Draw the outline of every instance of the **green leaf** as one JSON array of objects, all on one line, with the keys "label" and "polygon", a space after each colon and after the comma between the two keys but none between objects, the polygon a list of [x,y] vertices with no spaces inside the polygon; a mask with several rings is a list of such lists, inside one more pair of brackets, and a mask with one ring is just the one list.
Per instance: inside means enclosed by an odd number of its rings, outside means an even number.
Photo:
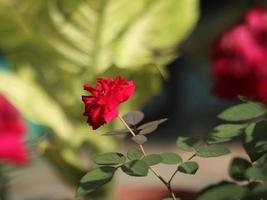
[{"label": "green leaf", "polygon": [[157,120],[146,123],[138,127],[139,133],[140,134],[148,134],[154,132],[158,127],[158,126],[168,120],[169,119],[165,118],[163,119]]},{"label": "green leaf", "polygon": [[178,148],[182,149],[180,150],[189,151],[196,151],[199,147],[201,144],[201,140],[193,138],[187,137],[178,137],[176,144]]},{"label": "green leaf", "polygon": [[229,173],[232,178],[237,181],[244,181],[249,179],[245,176],[245,171],[253,165],[248,161],[242,158],[234,158],[231,162],[229,169]]},{"label": "green leaf", "polygon": [[132,137],[132,140],[136,143],[140,145],[143,144],[147,141],[147,137],[146,137],[143,135],[136,135]]},{"label": "green leaf", "polygon": [[119,129],[121,130],[116,130],[107,132],[102,135],[109,136],[122,135],[126,135],[130,132],[129,131],[128,129]]},{"label": "green leaf", "polygon": [[257,167],[252,167],[248,169],[247,170],[245,174],[247,178],[254,180],[267,181],[267,166],[263,166],[259,167],[259,166]]},{"label": "green leaf", "polygon": [[214,135],[208,135],[207,139],[206,140],[207,144],[213,144],[224,143],[232,140],[234,138],[224,138],[218,137]]},{"label": "green leaf", "polygon": [[267,142],[267,134],[265,134],[267,131],[267,122],[263,121],[256,124],[255,123],[250,125],[246,128],[245,133],[243,136],[243,144],[245,149],[249,156],[252,161],[255,161],[260,158],[267,152],[266,148]]},{"label": "green leaf", "polygon": [[[173,198],[165,198],[162,200],[173,200]],[[176,198],[176,200],[182,200],[180,198]]]},{"label": "green leaf", "polygon": [[219,118],[224,120],[236,122],[237,121],[242,121],[249,120],[260,117],[266,114],[267,112],[267,108],[265,104],[254,102],[250,102],[246,103],[243,103],[232,107],[228,109],[222,113],[218,115]]},{"label": "green leaf", "polygon": [[161,153],[160,155],[162,159],[161,163],[162,162],[164,164],[177,164],[182,162],[182,160],[181,156],[178,155],[178,154],[170,152],[164,152],[166,153]]},{"label": "green leaf", "polygon": [[157,131],[158,125],[159,124],[148,124],[150,125],[146,124],[148,125],[142,129],[139,129],[139,134],[144,135],[144,134],[148,134],[153,133],[156,129]]},{"label": "green leaf", "polygon": [[132,148],[128,150],[127,155],[128,159],[133,160],[138,160],[142,158],[143,157],[143,153],[138,149],[136,148]]},{"label": "green leaf", "polygon": [[157,165],[158,164],[162,162],[162,157],[160,155],[154,154],[149,154],[151,155],[146,155],[142,160],[149,166]]},{"label": "green leaf", "polygon": [[134,111],[130,112],[124,115],[123,118],[128,125],[136,125],[141,122],[144,118],[144,113],[140,111]]},{"label": "green leaf", "polygon": [[81,196],[89,193],[99,188],[109,182],[110,182],[117,168],[108,166],[104,166],[104,167],[97,168],[88,172],[85,176],[84,175],[80,181],[79,186],[76,193],[77,196]]},{"label": "green leaf", "polygon": [[199,164],[193,161],[187,161],[189,162],[185,162],[178,166],[178,170],[183,173],[188,174],[194,175],[197,171],[199,167],[198,165]]},{"label": "green leaf", "polygon": [[191,30],[197,19],[198,15],[198,0],[175,0],[161,1],[137,0],[133,1],[123,0],[117,0],[115,1],[98,1],[97,3],[84,1],[80,1],[72,11],[69,20],[66,20],[66,13],[63,12],[58,3],[51,1],[44,5],[48,8],[42,8],[48,10],[49,21],[46,25],[49,34],[44,34],[45,38],[49,43],[53,47],[67,59],[79,66],[89,66],[88,69],[101,73],[108,69],[112,64],[128,68],[132,68],[138,66],[143,66],[150,63],[156,63],[163,65],[174,59],[176,54],[175,49],[177,46]]},{"label": "green leaf", "polygon": [[140,160],[133,160],[131,161],[130,161],[121,166],[121,169],[127,174],[131,176],[147,176],[148,172],[148,166],[144,161]]},{"label": "green leaf", "polygon": [[210,146],[200,148],[196,153],[197,156],[202,157],[216,157],[225,155],[230,153],[230,150],[224,146],[223,145],[215,144],[213,145],[208,145]]},{"label": "green leaf", "polygon": [[238,136],[242,134],[243,132],[243,131],[247,125],[248,124],[222,124],[224,125],[220,125],[214,128],[214,131],[208,135],[208,143],[217,143],[229,141],[233,138]]},{"label": "green leaf", "polygon": [[235,137],[240,135],[241,133],[242,135],[242,130],[248,125],[246,124],[222,124],[224,125],[220,125],[214,128],[214,132],[212,134],[218,137],[224,138]]},{"label": "green leaf", "polygon": [[110,152],[112,153],[106,153],[95,156],[93,159],[94,162],[99,165],[114,165],[123,164],[126,160],[125,156],[122,154],[118,153],[114,152],[116,153]]},{"label": "green leaf", "polygon": [[197,200],[240,200],[245,194],[247,190],[246,188],[239,185],[237,185],[230,183],[220,183],[220,184],[207,188],[203,191],[200,194],[196,199]]}]

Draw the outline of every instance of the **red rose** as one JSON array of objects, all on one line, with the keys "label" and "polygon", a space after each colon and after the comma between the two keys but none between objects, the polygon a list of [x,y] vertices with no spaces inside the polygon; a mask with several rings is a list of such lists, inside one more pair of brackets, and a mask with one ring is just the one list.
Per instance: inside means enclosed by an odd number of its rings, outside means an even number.
[{"label": "red rose", "polygon": [[23,137],[26,132],[26,128],[25,125],[20,117],[19,113],[16,110],[4,97],[0,95],[0,161],[5,161],[20,165],[21,164],[25,164],[27,161],[27,152],[23,142]]},{"label": "red rose", "polygon": [[267,43],[262,42],[267,39],[267,23],[266,18],[267,10],[256,8],[254,8],[246,14],[244,20],[220,36],[214,43],[211,50],[211,54],[213,69],[212,67],[215,78],[214,92],[219,96],[229,98],[233,98],[239,95],[246,96],[256,100],[267,102],[267,78]]},{"label": "red rose", "polygon": [[112,78],[98,78],[97,81],[98,85],[94,88],[88,84],[84,84],[84,89],[91,93],[91,96],[82,96],[82,99],[85,104],[85,109],[84,116],[87,116],[88,118],[87,122],[95,129],[99,128],[102,125],[112,120],[118,116],[118,107],[120,103],[122,103],[132,96],[135,90],[135,86],[133,81],[129,81],[124,79],[120,77],[118,77],[113,80]]}]

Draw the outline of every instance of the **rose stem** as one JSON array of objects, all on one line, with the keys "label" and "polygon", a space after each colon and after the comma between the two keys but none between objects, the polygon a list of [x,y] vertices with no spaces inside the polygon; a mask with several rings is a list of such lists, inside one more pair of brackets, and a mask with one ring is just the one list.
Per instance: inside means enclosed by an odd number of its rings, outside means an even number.
[{"label": "rose stem", "polygon": [[[176,198],[173,191],[172,190],[170,183],[168,182],[161,176],[159,174],[153,167],[149,166],[149,169],[153,172],[155,176],[159,178],[162,183],[166,186],[171,195],[173,199],[174,200],[176,200]],[[132,130],[121,116],[122,115],[118,115],[118,116],[120,120],[130,132],[133,135],[131,136],[136,136],[136,135],[133,130]],[[143,155],[146,156],[146,153],[144,149],[143,145],[139,144],[139,147]]]}]

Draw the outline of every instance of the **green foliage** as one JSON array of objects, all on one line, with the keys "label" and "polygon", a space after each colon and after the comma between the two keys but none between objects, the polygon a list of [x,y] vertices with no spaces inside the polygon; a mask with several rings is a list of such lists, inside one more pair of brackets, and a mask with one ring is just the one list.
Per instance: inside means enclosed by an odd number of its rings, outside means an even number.
[{"label": "green foliage", "polygon": [[267,151],[267,134],[265,134],[267,130],[267,122],[263,121],[262,122],[250,124],[245,131],[245,133],[243,139],[243,144],[245,149],[249,156],[252,161],[255,161],[264,155]]},{"label": "green foliage", "polygon": [[145,124],[140,127],[138,127],[139,129],[139,133],[143,135],[145,134],[149,134],[154,132],[156,129],[157,131],[158,125],[157,123],[152,123],[154,122],[146,124]]},{"label": "green foliage", "polygon": [[230,150],[224,146],[223,145],[215,144],[214,145],[210,145],[205,147],[200,148],[197,152],[196,155],[200,157],[216,157],[225,155],[230,153]]},{"label": "green foliage", "polygon": [[[151,63],[152,58],[160,64],[167,63],[175,56],[172,50],[184,37],[190,30],[197,17],[196,12],[197,0],[184,1],[168,0],[164,1],[144,0],[129,1],[125,0],[110,1],[104,0],[99,1],[91,0],[86,1],[80,1],[76,8],[66,20],[66,15],[59,10],[58,6],[53,3],[48,3],[48,10],[52,23],[59,28],[57,34],[53,34],[50,39],[52,38],[51,45],[67,58],[80,65],[85,65],[94,66],[93,70],[97,72],[103,72],[113,64],[124,67],[142,66]],[[164,19],[169,19],[167,24]],[[158,52],[161,57],[156,57]],[[77,30],[83,30],[82,32]]]},{"label": "green foliage", "polygon": [[229,173],[232,178],[237,181],[243,181],[248,180],[248,179],[245,174],[247,169],[251,167],[253,165],[250,162],[242,158],[234,158],[231,162],[229,169]]},{"label": "green foliage", "polygon": [[160,155],[162,159],[161,163],[162,162],[164,164],[177,164],[182,162],[182,160],[181,156],[178,155],[178,154],[170,152],[164,152],[166,153],[161,153]]},{"label": "green foliage", "polygon": [[130,161],[121,166],[121,169],[127,174],[131,176],[147,176],[148,172],[148,166],[144,161],[140,160],[133,160],[131,161]]},{"label": "green foliage", "polygon": [[267,166],[263,166],[259,167],[260,166],[253,166],[255,167],[250,167],[246,172],[246,177],[252,180],[265,181],[267,181]]},{"label": "green foliage", "polygon": [[126,160],[125,156],[123,154],[117,153],[103,153],[105,154],[101,154],[94,157],[93,160],[96,164],[101,165],[116,165],[123,164]]},{"label": "green foliage", "polygon": [[147,141],[147,137],[143,135],[136,135],[132,137],[132,140],[136,143],[140,145],[145,143]]},{"label": "green foliage", "polygon": [[[253,102],[246,102],[228,109],[218,116],[220,118],[228,121],[239,122],[243,122],[240,124],[225,124],[215,127],[213,132],[209,134],[207,141],[210,143],[218,143],[228,141],[230,141],[235,138],[241,139],[244,147],[251,161],[251,162],[241,158],[234,158],[231,163],[229,169],[229,175],[238,183],[222,183],[208,188],[201,192],[197,200],[221,199],[224,200],[240,200],[238,199],[247,200],[261,200],[266,198],[267,192],[266,186],[267,174],[267,170],[266,166],[267,160],[267,135],[265,134],[267,131],[267,127],[266,118],[267,108],[265,104]],[[228,150],[222,146],[218,149],[218,145],[214,150],[213,144],[207,147],[209,152],[221,154],[227,153]],[[242,186],[239,185],[238,181],[243,181]],[[201,152],[199,148],[197,155]]]},{"label": "green foliage", "polygon": [[76,194],[79,196],[81,196],[89,193],[99,188],[109,182],[110,182],[117,168],[109,166],[105,166],[103,167],[97,168],[90,171],[84,176],[83,176],[81,180]]},{"label": "green foliage", "polygon": [[196,199],[197,200],[236,200],[240,200],[245,194],[247,190],[245,187],[233,184],[234,183],[226,183],[224,182],[217,185],[212,186],[203,191]]},{"label": "green foliage", "polygon": [[163,159],[162,158],[160,155],[154,154],[149,154],[151,155],[146,155],[142,160],[149,166],[157,165],[157,164],[161,163]]},{"label": "green foliage", "polygon": [[129,125],[136,125],[141,122],[144,118],[144,113],[143,113],[140,111],[131,111],[133,112],[129,112],[123,116],[124,121]]},{"label": "green foliage", "polygon": [[128,150],[127,155],[127,156],[129,160],[138,160],[142,158],[143,156],[142,152],[138,149],[136,148],[132,148]]},{"label": "green foliage", "polygon": [[149,134],[155,131],[158,127],[158,126],[168,120],[165,118],[163,119],[157,120],[146,123],[138,127],[139,133],[140,134]]},{"label": "green foliage", "polygon": [[246,102],[248,103],[243,103],[232,107],[226,110],[218,116],[219,118],[227,121],[231,121],[235,122],[238,121],[242,121],[254,119],[260,117],[261,117],[267,113],[267,109],[266,105],[261,103],[255,102]]},{"label": "green foliage", "polygon": [[177,147],[181,149],[182,150],[191,152],[192,151],[197,151],[197,150],[201,144],[201,140],[193,138],[185,137],[179,137],[176,143]]},{"label": "green foliage", "polygon": [[121,130],[117,130],[109,131],[103,134],[103,135],[108,136],[125,135],[124,136],[128,134],[129,132],[129,130],[125,129],[119,129]]},{"label": "green foliage", "polygon": [[182,172],[182,173],[194,175],[197,171],[199,167],[197,162],[193,161],[188,161],[186,162],[185,162],[178,166],[178,171]]},{"label": "green foliage", "polygon": [[229,141],[236,137],[240,136],[244,131],[245,127],[246,129],[247,124],[221,124],[223,125],[216,126],[214,129],[208,136],[207,142],[211,144],[214,143],[219,143]]}]

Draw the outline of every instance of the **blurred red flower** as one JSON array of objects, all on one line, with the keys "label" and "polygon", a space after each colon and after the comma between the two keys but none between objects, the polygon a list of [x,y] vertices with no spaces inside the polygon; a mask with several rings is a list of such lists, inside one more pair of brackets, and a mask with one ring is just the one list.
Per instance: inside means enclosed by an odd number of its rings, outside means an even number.
[{"label": "blurred red flower", "polygon": [[118,116],[118,107],[120,103],[122,103],[132,96],[135,90],[135,86],[133,81],[129,81],[124,79],[120,77],[118,77],[113,80],[112,78],[98,78],[97,81],[98,85],[94,88],[88,84],[84,84],[84,89],[91,93],[91,96],[82,96],[82,99],[85,104],[85,109],[84,116],[87,116],[88,118],[87,122],[95,129],[99,128],[102,125],[112,120]]},{"label": "blurred red flower", "polygon": [[0,161],[9,162],[19,165],[24,164],[26,163],[28,159],[27,156],[27,152],[23,142],[23,137],[26,132],[26,127],[17,111],[4,97],[0,95]]},{"label": "blurred red flower", "polygon": [[226,32],[221,35],[214,43],[211,50],[211,54],[213,69],[213,73],[215,76],[214,92],[219,96],[229,98],[233,98],[239,95],[250,97],[252,99],[267,102],[267,24],[267,10],[260,8],[254,8],[247,12],[242,22],[236,25]]}]

